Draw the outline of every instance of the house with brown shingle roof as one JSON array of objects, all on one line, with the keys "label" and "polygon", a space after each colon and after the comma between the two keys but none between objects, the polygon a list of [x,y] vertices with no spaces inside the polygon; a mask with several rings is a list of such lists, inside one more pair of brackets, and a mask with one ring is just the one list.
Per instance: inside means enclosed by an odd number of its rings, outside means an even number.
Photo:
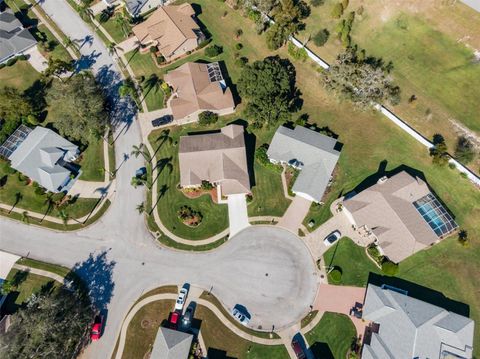
[{"label": "house with brown shingle roof", "polygon": [[205,37],[195,19],[195,12],[190,4],[186,3],[177,6],[171,5],[163,6],[154,11],[145,21],[133,27],[132,31],[144,48],[156,47],[166,61],[171,61],[186,54],[189,51],[195,50]]},{"label": "house with brown shingle roof", "polygon": [[434,244],[457,229],[457,225],[450,214],[430,190],[426,183],[419,177],[413,176],[403,171],[389,178],[383,177],[374,185],[343,201],[343,211],[353,225],[359,228],[363,228],[373,235],[382,252],[391,260],[398,263],[416,252]]},{"label": "house with brown shingle roof", "polygon": [[222,115],[233,113],[235,110],[235,104],[231,90],[227,87],[218,63],[199,63],[189,62],[168,73],[164,77],[165,82],[169,84],[173,90],[173,96],[169,103],[174,118],[181,123],[193,122],[198,120],[198,115],[204,111],[210,111]]},{"label": "house with brown shingle roof", "polygon": [[203,181],[207,181],[220,187],[221,194],[225,196],[236,194],[250,193],[250,185],[245,145],[244,130],[242,126],[238,125],[229,125],[222,128],[219,132],[186,136],[181,136],[179,142],[180,185],[184,188],[200,187]]}]

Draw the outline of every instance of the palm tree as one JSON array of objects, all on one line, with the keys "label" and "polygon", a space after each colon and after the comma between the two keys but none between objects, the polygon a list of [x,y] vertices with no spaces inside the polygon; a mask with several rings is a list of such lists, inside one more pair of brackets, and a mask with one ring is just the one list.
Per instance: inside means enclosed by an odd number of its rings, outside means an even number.
[{"label": "palm tree", "polygon": [[29,216],[27,211],[23,211],[21,215],[21,221],[25,223],[29,223]]},{"label": "palm tree", "polygon": [[140,213],[138,214],[141,214],[145,212],[145,206],[144,202],[141,202],[140,204],[136,206],[136,210]]},{"label": "palm tree", "polygon": [[23,194],[20,192],[16,192],[15,195],[15,201],[9,212],[9,215],[12,211],[18,204],[23,198]]},{"label": "palm tree", "polygon": [[66,37],[64,40],[64,46],[67,48],[71,48],[78,51],[79,50],[79,46],[77,42],[76,41],[71,39],[70,37]]},{"label": "palm tree", "polygon": [[82,3],[78,8],[78,13],[79,11],[80,16],[84,21],[89,22],[94,18],[94,16],[93,11],[92,11],[87,3]]},{"label": "palm tree", "polygon": [[111,42],[107,45],[107,49],[110,56],[114,54],[118,56],[117,49],[124,51],[120,48],[116,46],[118,45],[114,42]]},{"label": "palm tree", "polygon": [[58,216],[61,220],[62,219],[64,226],[67,226],[67,223],[70,217],[68,213],[63,209],[58,212]]},{"label": "palm tree", "polygon": [[118,90],[119,94],[120,97],[124,97],[129,96],[134,101],[138,108],[140,106],[139,105],[137,101],[137,94],[135,85],[132,79],[130,78],[126,78],[122,83]]},{"label": "palm tree", "polygon": [[135,158],[138,158],[139,155],[143,153],[144,144],[142,143],[141,143],[137,146],[138,145],[133,145],[132,148],[131,155],[135,156]]}]

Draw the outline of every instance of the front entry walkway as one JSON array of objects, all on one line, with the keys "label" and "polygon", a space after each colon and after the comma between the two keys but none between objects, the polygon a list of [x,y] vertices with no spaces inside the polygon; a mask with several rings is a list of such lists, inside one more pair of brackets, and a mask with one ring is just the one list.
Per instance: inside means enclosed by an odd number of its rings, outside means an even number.
[{"label": "front entry walkway", "polygon": [[230,237],[232,237],[243,229],[248,227],[249,225],[247,207],[245,194],[236,194],[234,195],[229,195],[227,200],[228,204],[229,224],[230,233]]},{"label": "front entry walkway", "polygon": [[298,228],[302,227],[302,223],[310,208],[312,202],[302,197],[297,195],[293,199],[287,210],[284,215],[279,221],[278,225],[296,234],[298,233]]}]

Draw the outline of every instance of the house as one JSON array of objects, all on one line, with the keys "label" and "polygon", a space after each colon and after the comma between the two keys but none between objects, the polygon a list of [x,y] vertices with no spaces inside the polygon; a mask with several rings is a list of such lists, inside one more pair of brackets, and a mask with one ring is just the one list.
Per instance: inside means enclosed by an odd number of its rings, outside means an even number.
[{"label": "house", "polygon": [[180,137],[179,146],[180,182],[181,187],[187,188],[201,186],[202,181],[207,181],[217,186],[223,196],[234,194],[250,193],[250,185],[245,145],[244,130],[242,126],[236,125],[229,125],[214,133],[202,134]]},{"label": "house", "polygon": [[442,308],[409,296],[407,291],[384,285],[380,286],[369,284],[367,288],[365,300],[363,307],[363,319],[374,322],[370,325],[371,332],[365,335],[362,353],[362,359],[394,358],[405,358],[472,359],[472,354],[474,327],[474,321],[468,318],[446,310]]},{"label": "house", "polygon": [[335,139],[301,126],[296,126],[293,130],[284,126],[280,126],[275,133],[267,152],[268,157],[272,163],[278,163],[291,166],[301,171],[300,172],[292,188],[292,190],[295,194],[315,202],[320,203],[330,181],[337,162],[341,153],[336,149],[338,143]]},{"label": "house", "polygon": [[195,12],[190,4],[186,3],[177,6],[171,5],[162,6],[155,11],[143,22],[133,27],[132,30],[142,47],[148,50],[152,47],[156,47],[165,59],[168,62],[180,57],[191,51],[195,50],[198,46],[205,38],[199,26],[195,20]]},{"label": "house", "polygon": [[15,17],[14,13],[10,8],[6,7],[4,11],[0,11],[0,64],[5,62],[14,57],[23,54],[28,50],[36,45],[37,42],[30,32],[24,28],[21,22]]},{"label": "house", "polygon": [[27,176],[49,191],[54,192],[59,192],[68,191],[73,183],[78,174],[75,168],[69,162],[74,161],[80,153],[78,147],[51,130],[43,127],[37,126],[33,130],[27,127],[22,125],[14,132],[0,148],[0,154],[9,159],[11,163],[11,167]]},{"label": "house", "polygon": [[[0,288],[2,287],[3,283],[6,279],[15,264],[20,258],[19,256],[6,252],[0,250]],[[1,309],[6,299],[7,295],[2,295],[0,292],[0,312],[1,314]],[[0,334],[2,334],[1,324],[0,326]],[[5,330],[6,332],[6,328],[9,325],[6,325]],[[4,319],[8,321],[8,319],[2,318]],[[6,324],[5,322],[2,324]]]},{"label": "house", "polygon": [[[123,0],[125,7],[130,15],[135,18],[157,8],[158,7],[164,5],[164,0]],[[111,5],[115,2],[111,0],[103,0],[107,5]]]},{"label": "house", "polygon": [[188,359],[191,349],[193,339],[193,335],[163,327],[160,327],[158,331],[150,357],[150,359]]},{"label": "house", "polygon": [[181,123],[193,122],[198,120],[198,115],[204,111],[210,111],[222,115],[233,113],[235,110],[235,104],[231,90],[227,86],[218,63],[198,63],[188,62],[165,75],[164,80],[173,88],[173,96],[170,102],[170,107],[172,111],[174,119]]},{"label": "house", "polygon": [[426,183],[420,178],[403,171],[389,178],[383,177],[374,185],[343,201],[343,211],[353,225],[358,228],[362,227],[373,235],[382,252],[391,260],[397,263],[418,251],[432,245],[455,230],[458,226],[448,212],[431,192]]}]

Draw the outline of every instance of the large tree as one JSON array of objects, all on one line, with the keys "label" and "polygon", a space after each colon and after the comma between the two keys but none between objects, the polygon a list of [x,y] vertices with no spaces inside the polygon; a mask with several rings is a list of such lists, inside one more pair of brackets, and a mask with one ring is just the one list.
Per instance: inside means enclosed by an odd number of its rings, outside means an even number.
[{"label": "large tree", "polygon": [[0,88],[0,143],[3,143],[8,137],[21,123],[22,119],[26,118],[30,115],[34,113],[33,107],[27,96],[17,90],[17,89],[8,87]]},{"label": "large tree", "polygon": [[257,61],[250,65],[246,65],[243,70],[238,83],[238,88],[241,96],[245,99],[247,103],[245,111],[247,116],[252,119],[257,126],[270,125],[289,120],[293,111],[299,100],[299,93],[295,85],[296,74],[295,69],[289,60],[276,57],[268,57],[261,61]]},{"label": "large tree", "polygon": [[54,359],[74,358],[80,351],[88,338],[90,326],[93,318],[93,312],[88,297],[77,290],[68,290],[61,288],[43,290],[40,294],[33,295],[27,302],[25,306],[12,315],[12,324],[6,334],[0,336],[0,357],[7,359],[49,358]]},{"label": "large tree", "polygon": [[54,108],[58,118],[55,122],[54,126],[59,130],[61,134],[78,141],[87,144],[92,136],[98,136],[104,132],[107,123],[108,115],[105,109],[105,99],[102,91],[95,81],[94,76],[88,73],[84,73],[73,76],[69,81],[64,82],[54,81],[47,94],[47,101],[51,108]]},{"label": "large tree", "polygon": [[342,96],[349,99],[361,107],[366,107],[371,106],[372,102],[381,103],[388,100],[392,105],[398,104],[400,100],[400,88],[394,84],[392,78],[389,73],[391,66],[383,64],[381,60],[373,58],[364,58],[363,52],[357,53],[356,48],[348,47],[346,51],[338,55],[337,59],[333,65],[326,71],[322,73],[323,82],[326,88],[333,91]]}]

